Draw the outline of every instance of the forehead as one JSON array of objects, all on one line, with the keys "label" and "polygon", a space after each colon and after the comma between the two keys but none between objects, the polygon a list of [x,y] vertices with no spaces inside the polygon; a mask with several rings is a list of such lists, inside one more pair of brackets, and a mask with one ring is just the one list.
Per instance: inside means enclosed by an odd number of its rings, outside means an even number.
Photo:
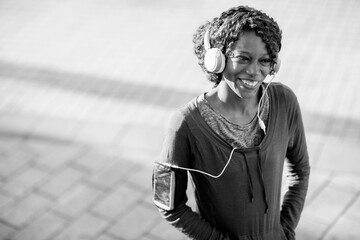
[{"label": "forehead", "polygon": [[266,47],[266,45],[260,37],[258,36],[253,32],[245,32],[240,35],[238,42],[237,40],[232,47],[232,51],[235,52],[245,52],[258,55],[264,55],[268,54]]}]

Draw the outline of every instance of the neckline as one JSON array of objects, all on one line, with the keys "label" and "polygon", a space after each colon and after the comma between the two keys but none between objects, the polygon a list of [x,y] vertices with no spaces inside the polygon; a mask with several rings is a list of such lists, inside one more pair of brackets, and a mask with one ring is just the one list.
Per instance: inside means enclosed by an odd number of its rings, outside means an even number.
[{"label": "neckline", "polygon": [[[260,144],[251,148],[241,149],[237,149],[240,151],[246,151],[257,150],[265,148],[270,144],[274,131],[275,123],[275,105],[274,92],[272,86],[269,86],[268,91],[269,95],[269,102],[270,106],[269,110],[268,125],[267,132]],[[204,134],[213,139],[223,148],[230,149],[228,148],[233,149],[233,146],[218,135],[205,121],[201,116],[201,114],[199,110],[198,101],[197,103],[198,98],[202,96],[203,94],[195,98],[194,105],[195,103],[195,108],[193,112],[195,115],[195,123],[201,125],[202,128],[205,129]]]},{"label": "neckline", "polygon": [[[198,104],[198,100],[201,96],[201,99],[206,106],[217,116],[236,128],[244,129],[248,128],[254,124],[254,121],[257,121],[257,111],[251,120],[247,123],[241,125],[233,122],[228,119],[223,115],[215,109],[214,109],[206,98],[205,96],[207,92],[206,92],[202,94],[197,98],[197,102]],[[263,90],[267,87],[262,84],[261,87],[261,91],[265,91]],[[265,98],[269,98],[269,96],[266,92],[265,94]],[[264,103],[264,99],[261,104],[263,105]],[[267,100],[270,102],[270,99]],[[261,113],[258,114],[261,115]],[[261,111],[261,106],[260,109]],[[197,106],[198,108],[198,105]]]},{"label": "neckline", "polygon": [[201,100],[205,102],[202,103],[205,104],[213,113],[214,114],[218,117],[222,119],[228,123],[229,124],[235,127],[235,128],[239,128],[243,129],[247,128],[253,124],[255,120],[257,115],[255,113],[255,115],[251,120],[251,121],[245,124],[241,125],[234,123],[229,120],[224,116],[212,107],[205,97],[205,94],[207,93],[201,94],[202,98]]}]

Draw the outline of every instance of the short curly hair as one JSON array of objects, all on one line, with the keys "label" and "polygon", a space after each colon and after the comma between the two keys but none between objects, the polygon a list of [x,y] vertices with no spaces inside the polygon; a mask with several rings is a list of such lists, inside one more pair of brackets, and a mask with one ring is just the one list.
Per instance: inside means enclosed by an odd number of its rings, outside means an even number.
[{"label": "short curly hair", "polygon": [[282,32],[275,20],[259,10],[246,6],[239,6],[230,9],[224,12],[218,17],[215,18],[211,21],[199,26],[194,35],[193,34],[194,52],[198,59],[198,63],[206,74],[209,81],[214,82],[214,86],[217,86],[220,82],[222,77],[222,73],[211,73],[207,71],[204,65],[204,57],[206,51],[204,45],[204,35],[207,29],[209,29],[210,37],[210,43],[211,47],[219,48],[226,56],[230,53],[231,49],[235,42],[239,40],[241,33],[248,32],[253,32],[263,40],[266,46],[267,51],[272,61],[272,66],[275,64],[278,54],[281,49]]}]

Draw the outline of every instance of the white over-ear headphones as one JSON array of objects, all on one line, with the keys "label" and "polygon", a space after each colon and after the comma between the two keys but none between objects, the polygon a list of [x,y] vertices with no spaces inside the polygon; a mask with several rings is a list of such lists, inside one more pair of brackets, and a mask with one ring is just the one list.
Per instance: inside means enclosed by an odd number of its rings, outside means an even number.
[{"label": "white over-ear headphones", "polygon": [[221,50],[217,48],[211,48],[210,41],[210,33],[209,28],[208,28],[205,33],[204,38],[204,46],[206,51],[204,59],[204,63],[205,67],[209,72],[214,73],[220,73],[224,70],[225,66],[225,57]]}]

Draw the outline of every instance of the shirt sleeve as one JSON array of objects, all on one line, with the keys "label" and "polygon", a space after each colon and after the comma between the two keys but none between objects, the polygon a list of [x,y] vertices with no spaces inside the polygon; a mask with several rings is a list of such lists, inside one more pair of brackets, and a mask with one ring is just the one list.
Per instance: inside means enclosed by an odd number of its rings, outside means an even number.
[{"label": "shirt sleeve", "polygon": [[289,92],[288,99],[286,99],[287,104],[288,120],[290,137],[286,155],[289,163],[289,170],[291,182],[289,184],[289,189],[285,196],[282,204],[281,217],[281,223],[289,240],[295,239],[295,235],[294,231],[299,221],[301,213],[303,209],[307,192],[310,170],[309,159],[306,142],[305,134],[301,112],[296,96],[290,89]]},{"label": "shirt sleeve", "polygon": [[[175,189],[174,208],[171,210],[166,210],[159,208],[160,213],[168,222],[186,235],[191,239],[221,240],[230,239],[227,235],[222,233],[204,219],[197,213],[195,212],[186,204],[188,199],[186,193],[188,179],[187,170],[172,169],[175,173]],[[161,155],[160,162],[185,167],[190,167],[192,159],[191,148],[192,140],[189,129],[185,121],[182,113],[179,112],[174,114],[169,125],[167,134],[164,141]]]}]

